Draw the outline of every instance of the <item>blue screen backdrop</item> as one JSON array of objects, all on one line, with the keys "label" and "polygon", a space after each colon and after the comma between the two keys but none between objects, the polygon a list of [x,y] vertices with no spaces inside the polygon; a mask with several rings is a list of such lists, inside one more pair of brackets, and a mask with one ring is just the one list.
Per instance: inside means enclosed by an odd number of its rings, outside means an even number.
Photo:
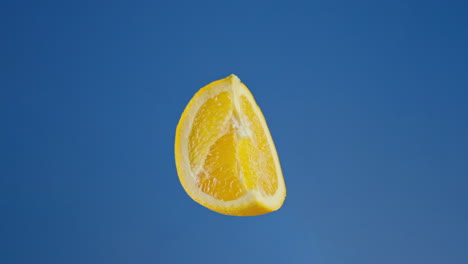
[{"label": "blue screen backdrop", "polygon": [[[466,1],[154,1],[3,1],[0,5],[0,115],[1,119],[0,216],[0,264],[202,263],[233,263],[407,264],[468,264],[468,5]],[[256,217],[231,217],[215,213],[193,202],[184,192],[177,177],[173,152],[175,128],[185,106],[198,88],[232,73],[238,75],[254,94],[268,121],[281,161],[288,192],[284,206],[278,212]]]}]

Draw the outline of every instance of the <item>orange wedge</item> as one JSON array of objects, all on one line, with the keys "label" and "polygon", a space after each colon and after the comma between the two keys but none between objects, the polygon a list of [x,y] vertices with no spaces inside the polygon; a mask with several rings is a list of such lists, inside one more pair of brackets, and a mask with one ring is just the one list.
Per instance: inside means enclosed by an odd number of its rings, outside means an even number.
[{"label": "orange wedge", "polygon": [[279,209],[284,202],[286,191],[280,164],[274,144],[262,112],[247,87],[234,74],[229,77],[213,82],[204,87],[197,92],[186,107],[181,117],[176,130],[175,151],[175,156],[178,175],[182,185],[190,197],[200,204],[216,212],[229,215],[246,216],[265,214]]}]

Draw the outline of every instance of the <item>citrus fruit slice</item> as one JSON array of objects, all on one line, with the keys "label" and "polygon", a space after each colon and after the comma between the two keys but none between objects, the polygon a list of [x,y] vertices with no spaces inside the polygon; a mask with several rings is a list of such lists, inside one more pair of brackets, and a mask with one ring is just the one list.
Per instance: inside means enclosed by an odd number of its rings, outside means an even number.
[{"label": "citrus fruit slice", "polygon": [[274,144],[262,112],[247,87],[235,75],[231,75],[226,78],[213,82],[202,88],[197,92],[186,107],[181,117],[176,130],[175,153],[177,172],[182,185],[191,198],[202,205],[216,212],[229,215],[245,216],[265,214],[277,210],[282,206],[286,193],[285,186],[280,164]]}]

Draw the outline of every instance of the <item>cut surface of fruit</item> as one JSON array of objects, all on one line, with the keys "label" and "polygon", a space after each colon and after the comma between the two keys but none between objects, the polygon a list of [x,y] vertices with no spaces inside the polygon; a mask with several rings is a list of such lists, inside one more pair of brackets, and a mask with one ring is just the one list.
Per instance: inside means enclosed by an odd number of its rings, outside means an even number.
[{"label": "cut surface of fruit", "polygon": [[177,171],[182,185],[189,196],[197,202],[210,209],[223,214],[243,216],[264,214],[279,209],[284,202],[286,191],[283,177],[275,146],[262,113],[249,90],[234,74],[226,78],[211,83],[199,90],[191,100],[183,112],[176,130],[175,155]]}]

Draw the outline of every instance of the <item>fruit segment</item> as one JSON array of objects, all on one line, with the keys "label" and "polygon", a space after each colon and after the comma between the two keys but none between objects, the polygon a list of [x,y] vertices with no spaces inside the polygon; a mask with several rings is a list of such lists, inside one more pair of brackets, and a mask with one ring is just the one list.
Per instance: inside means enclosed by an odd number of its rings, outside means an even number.
[{"label": "fruit segment", "polygon": [[286,192],[279,162],[274,144],[264,118],[261,112],[247,87],[236,77],[232,75],[224,79],[211,83],[200,90],[192,99],[184,111],[177,127],[175,148],[177,169],[181,183],[191,198],[203,205],[219,213],[242,216],[262,214],[277,210],[283,203]]}]

